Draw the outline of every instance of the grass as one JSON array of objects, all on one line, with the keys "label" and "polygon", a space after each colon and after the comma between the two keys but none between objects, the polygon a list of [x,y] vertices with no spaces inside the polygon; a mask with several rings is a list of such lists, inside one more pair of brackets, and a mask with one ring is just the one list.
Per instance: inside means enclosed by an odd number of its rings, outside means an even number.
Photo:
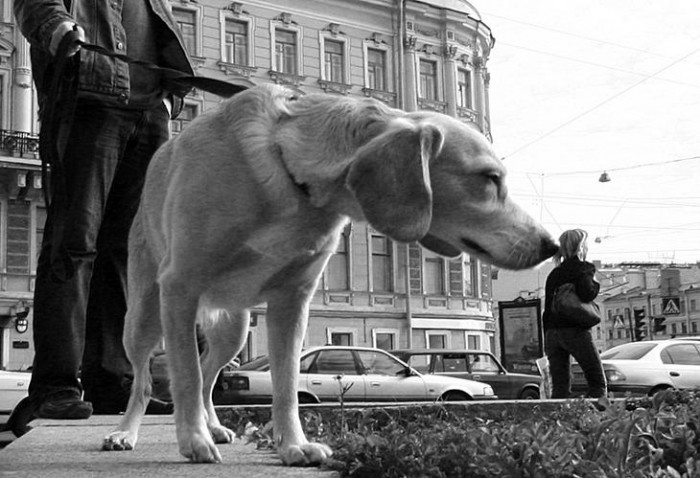
[{"label": "grass", "polygon": [[[304,408],[299,412],[309,440],[324,442],[334,449],[334,457],[325,466],[345,477],[434,477],[438,478],[465,477],[675,477],[700,478],[700,392],[665,391],[651,399],[619,400],[604,409],[587,400],[527,402],[502,404],[450,404],[387,408],[346,409],[340,414],[338,408]],[[274,448],[272,426],[262,410],[256,413],[224,417],[223,422],[256,443],[259,448]]]}]

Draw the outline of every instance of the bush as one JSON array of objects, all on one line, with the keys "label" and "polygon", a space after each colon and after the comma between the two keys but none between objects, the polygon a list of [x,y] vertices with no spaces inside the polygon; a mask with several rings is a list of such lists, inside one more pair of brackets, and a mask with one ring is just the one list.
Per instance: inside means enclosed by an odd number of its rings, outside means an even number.
[{"label": "bush", "polygon": [[[334,449],[334,457],[326,466],[348,477],[434,477],[438,478],[465,477],[677,477],[700,478],[700,392],[664,391],[649,399],[616,401],[606,407],[583,399],[563,402],[540,402],[460,405],[456,404],[392,408],[348,409],[338,414],[338,409],[308,408],[300,412],[307,436],[312,440],[325,442]],[[271,427],[251,429],[249,424],[247,434],[262,447],[273,447]],[[244,419],[238,419],[240,433]]]}]

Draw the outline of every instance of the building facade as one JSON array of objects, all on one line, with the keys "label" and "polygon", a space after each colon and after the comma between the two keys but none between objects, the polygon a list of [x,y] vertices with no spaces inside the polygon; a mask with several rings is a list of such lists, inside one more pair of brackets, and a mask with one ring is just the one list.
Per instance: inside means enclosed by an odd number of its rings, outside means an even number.
[{"label": "building facade", "polygon": [[[377,98],[388,105],[410,111],[424,109],[446,113],[474,126],[490,137],[487,61],[495,40],[473,5],[461,0],[414,1],[410,0],[319,0],[259,1],[171,0],[171,5],[199,74],[247,85],[274,83],[285,85],[300,92]],[[339,250],[331,259],[312,304],[305,346],[329,343],[376,346],[388,349],[403,347],[466,347],[493,350],[495,342],[490,267],[466,255],[450,261],[412,244],[397,244],[362,223],[352,223],[344,230]],[[14,24],[11,2],[2,2],[0,41],[0,368],[23,369],[31,365],[33,350],[31,335],[34,277],[46,213],[41,180],[36,95],[31,76],[28,45]],[[215,107],[222,99],[201,91],[193,91],[187,98],[182,115],[171,124],[175,135],[204,110]],[[264,304],[252,310],[250,334],[242,359],[267,353]]]}]

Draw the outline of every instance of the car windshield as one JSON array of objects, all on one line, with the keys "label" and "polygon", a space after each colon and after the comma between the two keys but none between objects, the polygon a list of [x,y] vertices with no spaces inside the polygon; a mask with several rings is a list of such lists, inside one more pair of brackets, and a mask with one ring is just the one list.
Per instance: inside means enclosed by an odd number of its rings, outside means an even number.
[{"label": "car windshield", "polygon": [[615,347],[601,354],[601,359],[630,360],[637,360],[644,356],[651,350],[656,347],[656,343],[640,342],[621,345],[623,346]]},{"label": "car windshield", "polygon": [[241,365],[238,370],[269,370],[269,360],[267,356],[260,356],[253,359]]}]

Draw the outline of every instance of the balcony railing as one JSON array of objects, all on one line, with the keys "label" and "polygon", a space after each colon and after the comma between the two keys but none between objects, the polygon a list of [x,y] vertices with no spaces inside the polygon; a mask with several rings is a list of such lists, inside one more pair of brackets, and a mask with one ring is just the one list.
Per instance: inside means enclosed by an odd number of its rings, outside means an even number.
[{"label": "balcony railing", "polygon": [[0,129],[0,153],[11,156],[18,157],[38,158],[39,150],[39,137],[37,134],[25,132]]}]

